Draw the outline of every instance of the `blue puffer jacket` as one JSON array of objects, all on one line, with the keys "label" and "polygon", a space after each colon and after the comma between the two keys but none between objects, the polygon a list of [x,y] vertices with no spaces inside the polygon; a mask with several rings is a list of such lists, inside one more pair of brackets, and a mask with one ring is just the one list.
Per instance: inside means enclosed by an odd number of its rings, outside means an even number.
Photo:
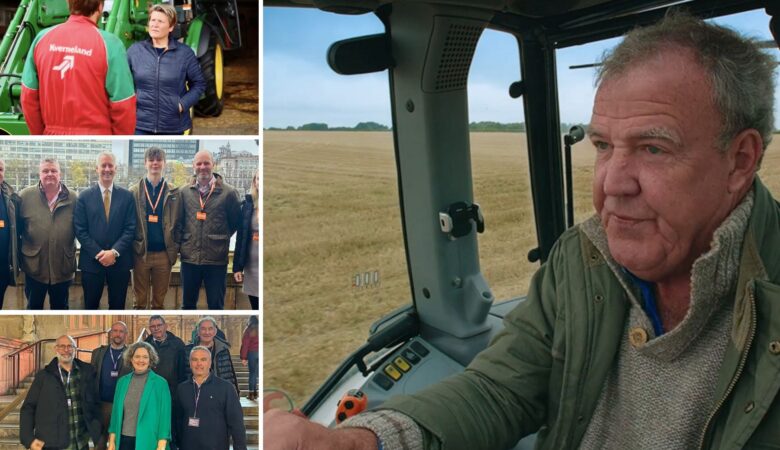
[{"label": "blue puffer jacket", "polygon": [[[180,134],[192,127],[189,108],[195,105],[205,91],[206,83],[196,56],[190,48],[171,39],[166,50],[159,56],[150,39],[132,44],[126,53],[135,84],[137,99],[137,110],[136,129],[149,133],[170,134]],[[181,114],[178,107],[180,103],[183,107]]]}]

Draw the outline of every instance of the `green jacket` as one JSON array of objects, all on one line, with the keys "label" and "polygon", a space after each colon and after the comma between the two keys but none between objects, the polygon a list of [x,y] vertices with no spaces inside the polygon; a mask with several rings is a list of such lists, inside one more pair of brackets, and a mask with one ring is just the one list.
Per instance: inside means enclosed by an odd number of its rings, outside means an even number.
[{"label": "green jacket", "polygon": [[18,232],[21,237],[21,270],[28,276],[41,283],[54,284],[72,280],[76,271],[75,244],[75,237],[73,225],[73,214],[77,198],[76,192],[68,190],[62,183],[62,192],[53,212],[49,210],[45,196],[37,185],[29,186],[20,192],[20,201],[18,213]]},{"label": "green jacket", "polygon": [[[136,450],[153,450],[157,448],[157,442],[162,439],[171,440],[171,398],[167,380],[150,370],[141,398],[136,433]],[[123,419],[124,401],[133,373],[118,378],[108,432],[116,435],[116,450],[120,450],[120,438]],[[170,448],[168,443],[165,448]]]},{"label": "green jacket", "polygon": [[[606,378],[612,368],[623,334],[629,303],[624,290],[596,248],[577,227],[564,233],[554,247],[548,260],[534,276],[527,299],[504,318],[505,329],[497,335],[487,350],[478,355],[465,371],[415,395],[391,399],[382,406],[408,414],[423,428],[426,449],[500,450],[510,448],[523,436],[538,432],[537,448],[550,449],[577,448],[588,426]],[[712,411],[701,411],[711,417],[702,438],[702,449],[774,448],[780,441],[780,289],[780,206],[758,179],[755,183],[755,202],[743,245],[734,309],[734,321],[729,345],[720,371]]]},{"label": "green jacket", "polygon": [[196,178],[192,177],[189,184],[180,188],[183,205],[181,209],[181,223],[182,229],[180,253],[182,262],[198,265],[227,265],[229,257],[229,245],[231,236],[236,232],[241,222],[241,202],[237,190],[229,184],[225,182],[221,175],[214,173],[215,185],[212,195],[205,203],[206,220],[197,220],[196,213],[201,210],[200,195],[196,185]]},{"label": "green jacket", "polygon": [[[176,262],[178,255],[180,238],[178,234],[180,230],[179,223],[181,211],[181,202],[178,187],[166,181],[167,185],[164,198],[162,200],[163,215],[162,219],[164,240],[169,261],[172,267]],[[147,199],[144,189],[145,177],[129,188],[133,195],[136,205],[137,223],[141,225],[136,227],[136,234],[133,247],[136,257],[145,260],[147,251],[148,223],[146,209]]]}]

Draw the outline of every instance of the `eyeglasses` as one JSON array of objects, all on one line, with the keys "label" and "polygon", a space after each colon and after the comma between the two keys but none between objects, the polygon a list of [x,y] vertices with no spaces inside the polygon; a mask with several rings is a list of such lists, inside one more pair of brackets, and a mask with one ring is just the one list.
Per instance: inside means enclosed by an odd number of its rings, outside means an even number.
[{"label": "eyeglasses", "polygon": [[71,350],[75,348],[71,345],[56,345],[55,347],[59,350]]}]

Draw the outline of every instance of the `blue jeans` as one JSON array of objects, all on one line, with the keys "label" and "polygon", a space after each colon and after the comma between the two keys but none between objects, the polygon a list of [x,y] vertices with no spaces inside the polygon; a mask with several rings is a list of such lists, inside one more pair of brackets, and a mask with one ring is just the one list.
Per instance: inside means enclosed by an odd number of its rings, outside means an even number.
[{"label": "blue jeans", "polygon": [[183,300],[182,309],[189,310],[197,308],[197,304],[200,286],[205,285],[208,309],[213,310],[223,310],[226,291],[226,281],[227,265],[198,265],[182,262],[180,271],[183,296]]},{"label": "blue jeans", "polygon": [[251,351],[247,353],[248,361],[248,367],[249,371],[248,384],[250,392],[257,392],[258,388],[259,368],[259,352],[255,351]]},{"label": "blue jeans", "polygon": [[31,310],[35,309],[39,310],[43,309],[45,299],[47,294],[49,295],[50,309],[55,310],[65,310],[69,309],[69,288],[72,282],[71,280],[56,284],[47,284],[39,282],[25,274],[25,283],[24,290],[27,301],[27,309]]}]

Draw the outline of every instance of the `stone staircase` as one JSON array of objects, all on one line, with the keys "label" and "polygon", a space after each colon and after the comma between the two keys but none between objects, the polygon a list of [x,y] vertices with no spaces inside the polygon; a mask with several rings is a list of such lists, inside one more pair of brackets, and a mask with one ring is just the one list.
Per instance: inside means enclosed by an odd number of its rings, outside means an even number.
[{"label": "stone staircase", "polygon": [[[248,391],[248,368],[243,366],[238,356],[234,356],[233,361],[241,392],[241,401],[247,433],[248,450],[259,450],[259,401],[251,401],[246,398]],[[13,411],[0,421],[0,450],[25,450],[19,442],[20,402]],[[25,396],[32,382],[33,376],[24,380],[17,391],[18,395]],[[15,399],[17,395],[5,395],[0,397],[0,411]]]},{"label": "stone staircase", "polygon": [[241,364],[240,356],[232,355],[233,363],[240,391],[241,391],[240,398],[244,414],[244,418],[247,435],[247,439],[248,449],[259,449],[259,440],[260,436],[259,431],[260,405],[258,400],[249,401],[247,398],[249,391],[248,381],[249,373],[248,367]]}]

